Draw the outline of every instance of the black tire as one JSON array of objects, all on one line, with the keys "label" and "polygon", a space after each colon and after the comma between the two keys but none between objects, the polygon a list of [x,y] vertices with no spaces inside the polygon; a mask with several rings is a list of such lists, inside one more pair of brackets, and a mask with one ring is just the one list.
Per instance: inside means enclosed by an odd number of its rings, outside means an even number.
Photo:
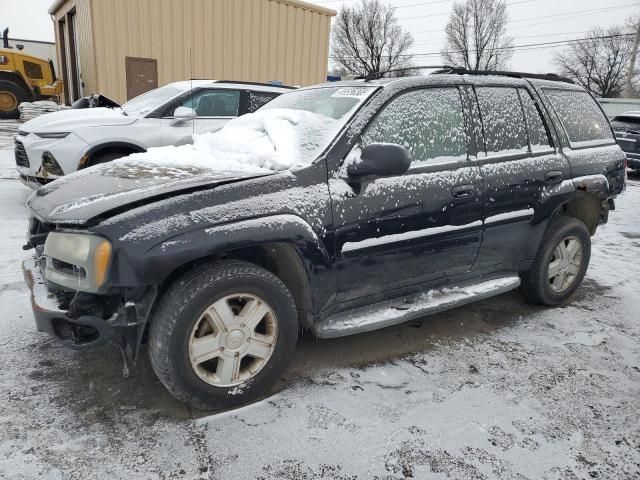
[{"label": "black tire", "polygon": [[[572,296],[582,282],[589,264],[591,249],[591,237],[585,224],[575,218],[562,216],[552,219],[546,231],[530,270],[522,274],[522,290],[527,298],[534,303],[550,306],[554,306],[562,303]],[[580,264],[577,274],[573,275],[571,282],[563,291],[557,291],[552,288],[549,276],[548,269],[556,248],[560,242],[572,237],[578,240],[582,249]]]},{"label": "black tire", "polygon": [[122,151],[118,151],[114,150],[96,154],[91,157],[84,168],[110,162],[126,156],[134,152]]},{"label": "black tire", "polygon": [[[217,410],[231,408],[251,402],[266,394],[277,381],[291,360],[297,340],[298,324],[295,303],[288,289],[280,279],[271,273],[253,264],[239,261],[223,261],[218,263],[206,265],[188,273],[176,280],[162,296],[155,310],[150,328],[148,345],[152,367],[162,383],[176,398],[195,408],[205,410]],[[239,388],[212,385],[201,378],[192,366],[189,357],[189,344],[191,333],[203,312],[217,300],[239,292],[256,295],[266,300],[276,317],[277,329],[275,345],[270,357],[257,373]]]},{"label": "black tire", "polygon": [[5,95],[7,99],[12,98],[13,100],[9,103],[0,103],[0,119],[15,119],[19,118],[19,111],[18,107],[20,103],[30,100],[30,96],[21,85],[9,80],[0,80],[0,102],[2,102],[3,94]]}]

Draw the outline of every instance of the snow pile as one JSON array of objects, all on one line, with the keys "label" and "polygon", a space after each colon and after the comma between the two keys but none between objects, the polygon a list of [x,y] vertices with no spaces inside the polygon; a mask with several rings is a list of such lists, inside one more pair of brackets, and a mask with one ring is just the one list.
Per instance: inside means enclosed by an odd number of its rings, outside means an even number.
[{"label": "snow pile", "polygon": [[27,121],[47,113],[55,112],[69,108],[68,107],[60,105],[52,101],[36,101],[34,102],[23,102],[19,104],[20,119],[23,121]]},{"label": "snow pile", "polygon": [[217,132],[194,135],[194,143],[190,145],[151,148],[146,152],[131,155],[114,163],[129,164],[133,162],[163,166],[195,167],[228,172],[265,172],[286,170],[311,163],[332,132],[336,121],[328,117],[306,111],[291,109],[272,109],[245,115],[233,120]]}]

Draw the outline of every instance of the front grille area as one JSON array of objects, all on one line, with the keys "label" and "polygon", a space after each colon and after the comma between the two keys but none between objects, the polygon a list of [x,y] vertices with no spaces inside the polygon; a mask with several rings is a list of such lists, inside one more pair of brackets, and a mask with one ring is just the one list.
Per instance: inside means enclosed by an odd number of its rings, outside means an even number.
[{"label": "front grille area", "polygon": [[16,165],[20,167],[30,167],[30,163],[25,149],[23,144],[16,140],[15,143],[15,149],[14,149]]}]

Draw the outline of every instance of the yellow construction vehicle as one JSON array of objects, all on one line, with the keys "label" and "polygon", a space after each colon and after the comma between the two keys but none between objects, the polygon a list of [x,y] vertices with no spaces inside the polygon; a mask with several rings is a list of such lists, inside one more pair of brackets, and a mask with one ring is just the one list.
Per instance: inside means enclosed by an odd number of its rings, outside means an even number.
[{"label": "yellow construction vehicle", "polygon": [[18,106],[21,102],[48,99],[53,99],[61,95],[63,87],[62,81],[56,79],[54,66],[51,60],[45,60],[24,54],[20,50],[11,48],[8,41],[8,28],[3,31],[3,48],[0,48],[0,119],[19,118]]}]

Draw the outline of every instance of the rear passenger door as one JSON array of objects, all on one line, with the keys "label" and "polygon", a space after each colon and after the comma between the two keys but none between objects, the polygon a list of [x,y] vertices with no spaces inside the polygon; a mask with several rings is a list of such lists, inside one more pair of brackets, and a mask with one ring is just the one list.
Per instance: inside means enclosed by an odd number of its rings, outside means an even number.
[{"label": "rear passenger door", "polygon": [[548,218],[555,207],[547,201],[546,190],[571,177],[570,165],[555,145],[539,100],[525,87],[481,86],[475,88],[484,147],[484,157],[479,161],[484,183],[484,207],[485,211],[483,243],[474,270],[493,268],[511,270],[518,269],[518,262],[533,259]]},{"label": "rear passenger door", "polygon": [[418,89],[399,94],[387,103],[365,129],[358,144],[347,158],[358,156],[360,148],[373,143],[392,143],[405,146],[414,160],[405,175],[381,178],[354,186],[344,174],[329,181],[333,209],[338,276],[338,303],[382,293],[391,298],[398,289],[419,285],[470,270],[480,245],[483,209],[481,172],[476,161],[470,159],[468,146],[469,130],[465,115],[466,94],[457,87]]}]

